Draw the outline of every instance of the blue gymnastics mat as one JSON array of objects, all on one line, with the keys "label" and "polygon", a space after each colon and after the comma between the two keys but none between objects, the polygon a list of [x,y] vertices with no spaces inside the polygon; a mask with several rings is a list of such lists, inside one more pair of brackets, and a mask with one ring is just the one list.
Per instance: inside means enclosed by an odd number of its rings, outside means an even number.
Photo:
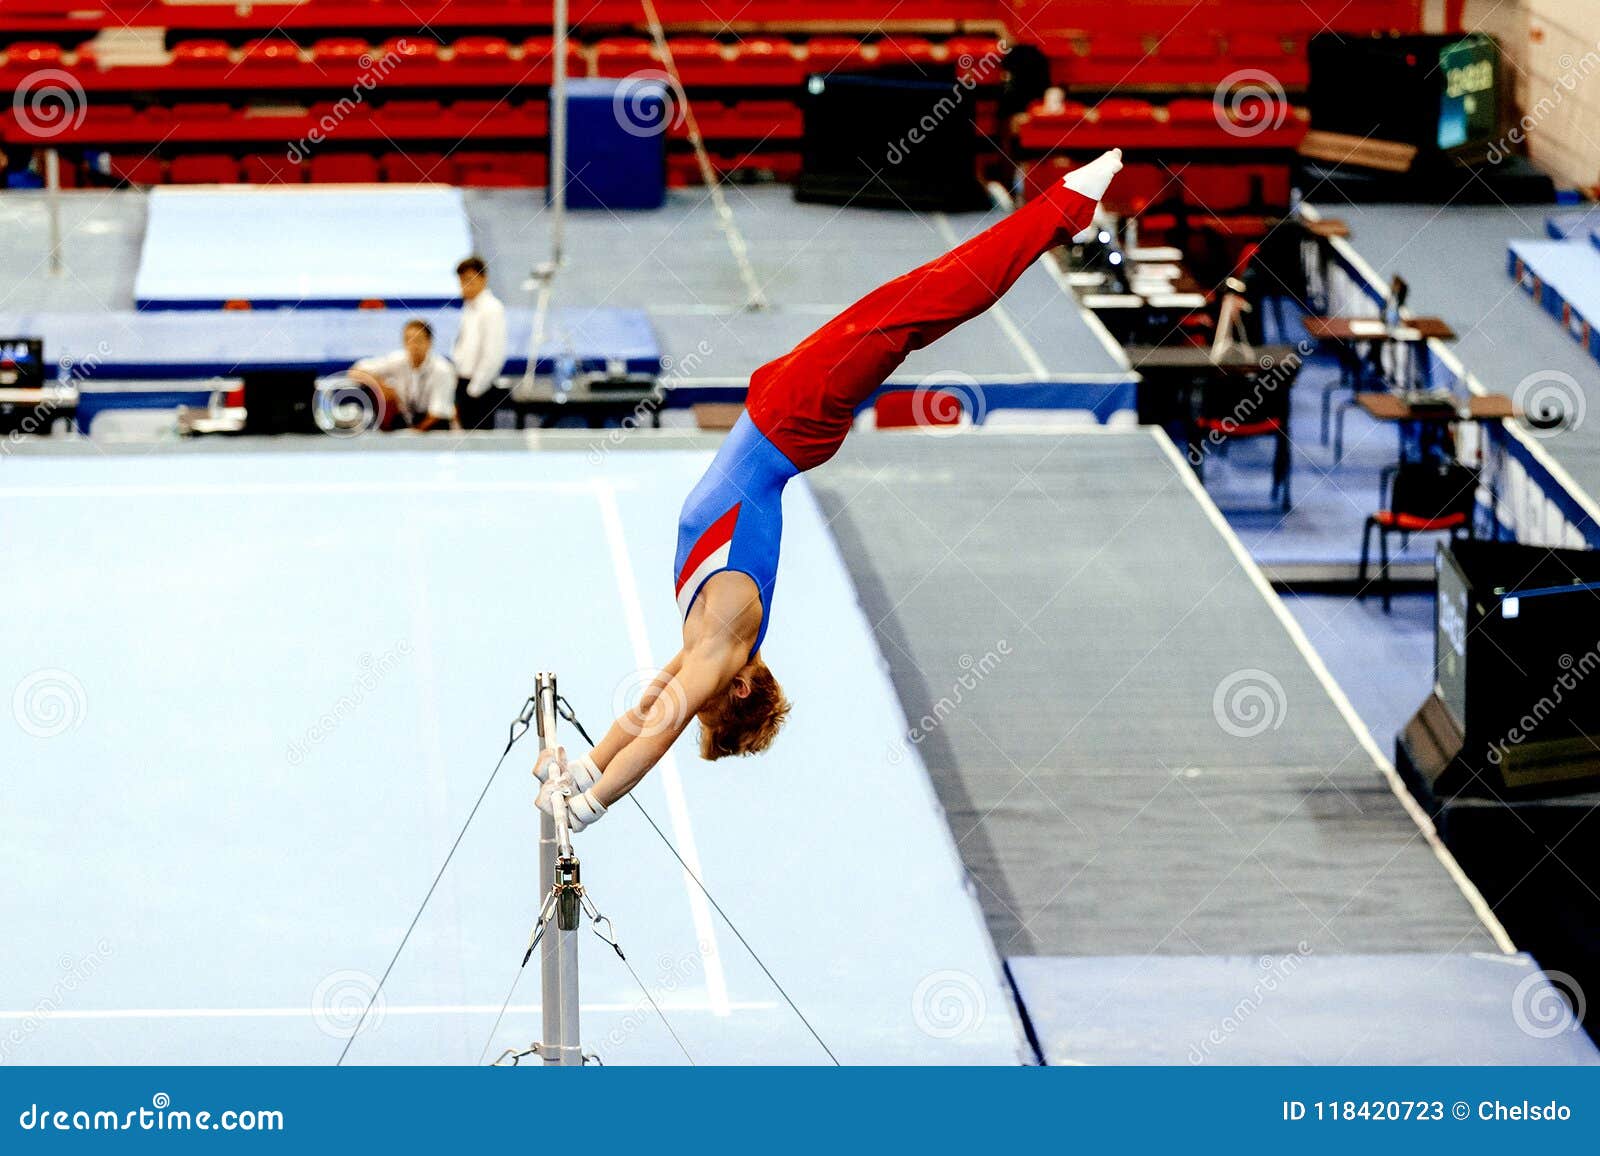
[{"label": "blue gymnastics mat", "polygon": [[[0,595],[37,598],[41,574],[64,615],[19,615],[0,657],[0,682],[20,721],[0,728],[0,845],[27,879],[0,889],[0,1040],[11,1063],[333,1063],[492,768],[537,670],[550,668],[586,726],[597,735],[682,639],[671,581],[677,508],[711,459],[711,450],[611,450],[590,435],[539,435],[544,449],[127,453],[14,457],[0,486],[0,521],[13,548],[0,561]],[[1014,1005],[967,879],[851,580],[807,485],[785,492],[785,539],[774,622],[763,651],[796,706],[779,743],[763,757],[701,762],[694,727],[638,789],[639,798],[843,1063],[1018,1064],[1025,1049]],[[476,1064],[538,1033],[538,968],[522,973],[505,1018],[491,1034],[538,910],[532,740],[525,739],[503,766],[349,1057],[352,1063]],[[578,837],[584,884],[689,1053],[699,1064],[826,1063],[827,1057],[631,803]],[[587,929],[581,941],[584,1050],[621,1065],[688,1062],[620,959]]]},{"label": "blue gymnastics mat", "polygon": [[[359,358],[400,348],[404,321],[418,314],[435,327],[435,348],[448,355],[459,327],[460,311],[456,307],[408,312],[397,310],[287,310],[191,312],[34,313],[0,314],[0,331],[42,337],[47,358],[65,374],[80,380],[170,381],[234,376],[247,370],[300,369],[321,373],[341,372]],[[583,370],[600,371],[621,363],[631,373],[660,373],[661,353],[652,324],[643,309],[553,308],[538,360],[540,373],[553,373],[553,358],[570,352]],[[509,358],[506,373],[525,372],[534,316],[530,309],[507,309]]]},{"label": "blue gymnastics mat", "polygon": [[1590,208],[1553,214],[1546,218],[1546,233],[1550,239],[1560,241],[1587,240],[1595,236],[1600,236],[1600,209]]},{"label": "blue gymnastics mat", "polygon": [[1600,250],[1586,241],[1564,241],[1515,240],[1509,244],[1507,265],[1511,277],[1540,304],[1542,308],[1594,357],[1600,360]]},{"label": "blue gymnastics mat", "polygon": [[1185,1065],[1594,1065],[1600,1057],[1552,983],[1528,955],[1454,954],[1319,955],[1308,953],[1254,956],[1011,957],[1007,966],[1046,1064]]},{"label": "blue gymnastics mat", "polygon": [[387,186],[295,187],[159,187],[149,194],[148,218],[133,294],[139,309],[212,309],[230,301],[246,301],[256,307],[353,308],[370,299],[413,308],[444,305],[460,297],[455,265],[474,250],[461,190],[440,186]]}]

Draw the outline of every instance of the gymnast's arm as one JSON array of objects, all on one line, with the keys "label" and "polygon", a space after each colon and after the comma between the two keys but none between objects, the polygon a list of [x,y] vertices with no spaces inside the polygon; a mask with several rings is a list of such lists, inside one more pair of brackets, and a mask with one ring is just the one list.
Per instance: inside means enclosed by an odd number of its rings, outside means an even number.
[{"label": "gymnast's arm", "polygon": [[743,664],[737,644],[714,636],[679,654],[680,667],[663,685],[652,703],[641,712],[635,734],[613,755],[601,763],[596,747],[596,762],[604,771],[592,790],[596,801],[608,808],[633,789],[667,752],[706,703],[723,691]]}]

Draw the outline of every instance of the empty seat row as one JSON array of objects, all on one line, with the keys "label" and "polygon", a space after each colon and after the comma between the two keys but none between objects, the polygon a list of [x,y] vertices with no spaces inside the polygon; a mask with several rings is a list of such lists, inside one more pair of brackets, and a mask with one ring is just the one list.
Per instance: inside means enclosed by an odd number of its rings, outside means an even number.
[{"label": "empty seat row", "polygon": [[1216,34],[1177,32],[1154,35],[1095,31],[1087,34],[1072,33],[1047,35],[1039,42],[1050,61],[1052,83],[1084,90],[1146,90],[1209,87],[1242,70],[1258,70],[1272,77],[1280,88],[1293,90],[1305,88],[1309,75],[1304,39],[1260,32],[1237,32],[1224,37]]},{"label": "empty seat row", "polygon": [[[1250,162],[1244,163],[1199,162],[1128,162],[1107,191],[1104,205],[1119,215],[1138,216],[1153,208],[1182,206],[1198,214],[1223,214],[1243,212],[1283,212],[1289,203],[1292,175],[1289,163]],[[1087,154],[1074,157],[1056,156],[1024,165],[1024,196],[1033,197],[1054,184],[1068,171],[1091,158]]]},{"label": "empty seat row", "polygon": [[451,153],[388,153],[377,156],[361,153],[321,152],[298,164],[280,151],[248,155],[216,154],[180,155],[167,160],[148,154],[114,154],[108,158],[109,173],[118,179],[140,185],[258,183],[262,184],[414,182],[436,182],[472,186],[539,186],[547,182],[547,160],[541,152],[483,152],[462,150]]},{"label": "empty seat row", "polygon": [[[548,135],[548,103],[543,99],[465,99],[448,102],[423,99],[386,99],[376,104],[324,101],[301,105],[236,106],[222,101],[177,101],[169,105],[140,106],[108,100],[92,100],[68,124],[50,120],[29,133],[26,121],[0,110],[0,140],[109,147],[131,143],[226,144],[336,140],[343,141],[491,140],[538,141]],[[694,107],[701,134],[707,140],[796,140],[802,135],[803,117],[798,105],[786,100],[717,101],[696,100]],[[688,139],[687,118],[677,117],[669,126],[669,137]]]},{"label": "empty seat row", "polygon": [[1110,98],[1093,105],[1062,99],[1039,102],[1012,120],[1019,148],[1025,153],[1046,153],[1060,149],[1087,150],[1120,147],[1131,151],[1173,149],[1292,149],[1298,146],[1309,126],[1309,112],[1259,84],[1218,94],[1210,99],[1186,98],[1159,105],[1133,98]]},{"label": "empty seat row", "polygon": [[[318,40],[306,47],[282,36],[256,40],[237,48],[220,39],[185,40],[174,45],[165,65],[122,65],[101,70],[92,44],[70,54],[52,42],[17,42],[0,51],[0,69],[78,68],[85,82],[97,88],[114,87],[119,78],[138,88],[162,84],[251,83],[293,87],[347,82],[358,73],[376,69],[385,85],[471,82],[473,69],[520,81],[548,80],[552,72],[553,40],[539,36],[515,43],[499,36],[467,36],[445,45],[421,36],[400,36],[376,45],[350,36]],[[1001,84],[1001,43],[994,37],[960,37],[941,42],[920,38],[892,38],[869,43],[855,37],[818,37],[802,43],[771,37],[755,37],[732,43],[688,35],[668,41],[674,64],[686,86],[799,86],[810,73],[893,65],[950,66],[979,84]],[[576,76],[624,77],[640,71],[665,69],[664,57],[649,39],[619,36],[588,47],[573,42],[568,45],[568,72]]]}]

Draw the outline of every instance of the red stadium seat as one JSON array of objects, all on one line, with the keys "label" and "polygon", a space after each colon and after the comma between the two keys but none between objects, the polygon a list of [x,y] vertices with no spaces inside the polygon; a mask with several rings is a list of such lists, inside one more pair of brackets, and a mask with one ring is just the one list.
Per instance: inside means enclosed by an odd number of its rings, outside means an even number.
[{"label": "red stadium seat", "polygon": [[[522,63],[527,81],[534,83],[549,83],[553,78],[553,40],[548,37],[535,37],[522,42]],[[589,60],[583,47],[575,42],[568,41],[567,72],[569,76],[581,77],[589,75]]]},{"label": "red stadium seat", "polygon": [[392,183],[435,183],[456,184],[458,177],[458,168],[455,158],[438,152],[425,153],[390,153],[380,157],[380,169],[383,180]]},{"label": "red stadium seat", "polygon": [[453,62],[458,66],[465,65],[474,66],[506,64],[511,60],[509,41],[497,36],[469,36],[456,41],[453,47],[454,51]]},{"label": "red stadium seat", "polygon": [[727,84],[737,82],[730,64],[734,54],[714,38],[682,36],[672,38],[668,43],[680,81],[687,86]]},{"label": "red stadium seat", "polygon": [[244,157],[242,166],[245,181],[254,184],[299,184],[305,182],[305,167],[292,161],[281,151],[248,155]]},{"label": "red stadium seat", "polygon": [[298,67],[302,63],[299,45],[290,40],[278,38],[268,38],[248,42],[241,51],[239,63],[241,68],[269,67],[274,68]]},{"label": "red stadium seat", "polygon": [[1005,78],[1003,68],[1004,53],[995,37],[955,37],[946,42],[947,61],[956,67],[958,76],[980,85],[1001,85]]},{"label": "red stadium seat", "polygon": [[21,68],[60,67],[64,58],[63,49],[56,43],[20,41],[12,44],[3,51],[8,66]]},{"label": "red stadium seat", "polygon": [[204,39],[181,42],[174,46],[171,55],[171,66],[183,69],[214,69],[229,66],[232,58],[231,49],[225,41]]},{"label": "red stadium seat", "polygon": [[240,164],[234,157],[221,155],[194,155],[174,158],[169,165],[169,178],[172,183],[183,184],[237,183],[240,179]]},{"label": "red stadium seat", "polygon": [[733,51],[735,72],[739,83],[782,85],[797,85],[803,82],[806,70],[799,49],[791,41],[770,37],[753,37],[734,46]]},{"label": "red stadium seat", "polygon": [[379,167],[375,158],[366,154],[339,153],[319,154],[311,156],[309,171],[310,179],[313,183],[376,183],[379,178]]},{"label": "red stadium seat", "polygon": [[507,187],[543,186],[548,182],[548,162],[544,152],[480,152],[463,150],[453,154],[458,166],[458,183],[468,186]]},{"label": "red stadium seat", "polygon": [[862,45],[858,39],[841,37],[821,37],[810,40],[804,47],[804,59],[807,74],[827,74],[837,71],[849,71],[861,68],[866,62]]},{"label": "red stadium seat", "polygon": [[382,47],[382,53],[385,57],[393,55],[408,60],[430,63],[438,61],[440,46],[436,41],[413,36],[405,36],[388,40]]},{"label": "red stadium seat", "polygon": [[369,67],[374,61],[375,52],[366,41],[352,37],[340,37],[318,40],[312,45],[311,52],[312,60],[320,64],[335,64],[342,65],[355,64],[359,67]]},{"label": "red stadium seat", "polygon": [[125,155],[112,154],[108,158],[108,170],[114,178],[135,185],[157,185],[163,183],[164,177],[162,161],[157,156],[143,154]]},{"label": "red stadium seat", "polygon": [[602,40],[592,49],[596,76],[613,78],[626,77],[643,70],[658,71],[662,69],[662,63],[655,57],[653,45],[647,40],[633,38],[623,39]]},{"label": "red stadium seat", "polygon": [[893,37],[879,41],[875,46],[875,62],[880,65],[906,65],[926,67],[941,63],[945,51],[923,37]]}]

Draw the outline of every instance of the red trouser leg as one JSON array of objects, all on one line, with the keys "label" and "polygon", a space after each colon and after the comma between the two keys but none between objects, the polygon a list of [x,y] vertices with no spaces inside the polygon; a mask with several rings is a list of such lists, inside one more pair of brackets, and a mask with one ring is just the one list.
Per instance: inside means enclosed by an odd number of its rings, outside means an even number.
[{"label": "red trouser leg", "polygon": [[812,468],[832,456],[849,430],[856,410],[910,354],[991,307],[1041,254],[1064,243],[1091,223],[1096,203],[1060,184],[948,253],[880,287],[841,313],[787,354],[753,373],[746,407],[755,425],[801,470]]}]

